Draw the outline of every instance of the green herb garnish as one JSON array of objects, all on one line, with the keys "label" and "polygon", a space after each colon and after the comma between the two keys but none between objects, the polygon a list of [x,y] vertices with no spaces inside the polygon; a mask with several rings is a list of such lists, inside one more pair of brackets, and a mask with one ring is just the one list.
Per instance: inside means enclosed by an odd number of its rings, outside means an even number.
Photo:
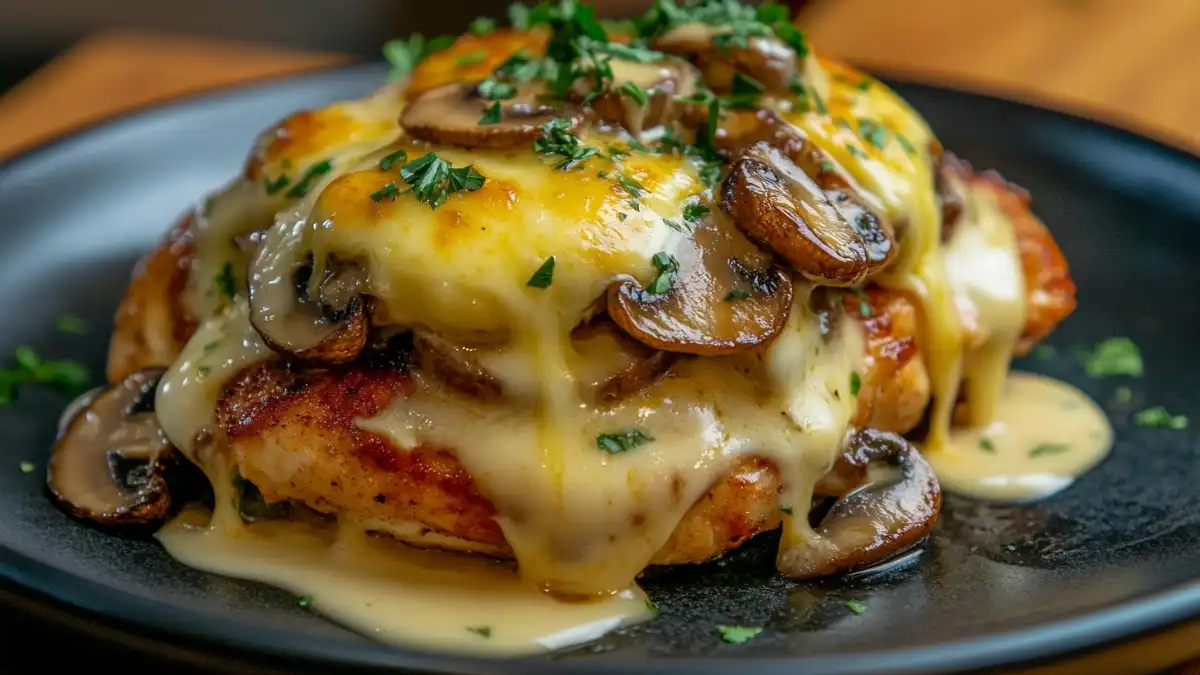
[{"label": "green herb garnish", "polygon": [[86,321],[79,316],[67,314],[59,317],[56,322],[56,326],[58,331],[63,333],[79,335],[87,333],[88,329]]},{"label": "green herb garnish", "polygon": [[555,256],[549,256],[533,274],[527,283],[528,286],[544,289],[551,285],[554,270],[556,262]]},{"label": "green herb garnish", "polygon": [[710,208],[706,205],[700,202],[693,202],[686,205],[683,210],[683,217],[685,221],[694,224],[698,223],[701,219],[710,213]]},{"label": "green herb garnish", "polygon": [[1085,371],[1090,377],[1124,376],[1140,377],[1143,373],[1143,362],[1137,345],[1127,337],[1114,337],[1102,341],[1085,357]]},{"label": "green herb garnish", "polygon": [[234,299],[237,293],[237,285],[236,278],[233,271],[233,264],[227,260],[223,265],[219,273],[214,277],[214,285],[219,295],[230,300]]},{"label": "green herb garnish", "polygon": [[406,77],[421,60],[430,54],[445,49],[455,42],[453,36],[441,36],[427,40],[420,34],[414,34],[407,39],[391,40],[384,44],[382,50],[385,58],[392,67],[388,75],[388,81],[395,81]]},{"label": "green herb garnish", "polygon": [[265,190],[267,195],[273,195],[289,185],[290,179],[286,174],[282,174],[274,179],[264,178]]},{"label": "green herb garnish", "polygon": [[855,614],[862,614],[868,610],[868,606],[860,601],[854,600],[849,600],[844,603],[846,607]]},{"label": "green herb garnish", "polygon": [[494,32],[496,23],[494,19],[482,16],[474,19],[469,25],[468,31],[474,35],[481,36],[487,35]]},{"label": "green herb garnish", "polygon": [[411,188],[408,192],[413,193],[419,201],[428,204],[434,210],[446,201],[455,192],[479,190],[487,180],[471,166],[452,168],[450,163],[442,159],[434,152],[431,152],[405,165],[400,169],[401,177]]},{"label": "green herb garnish", "polygon": [[90,382],[90,374],[87,368],[78,362],[65,360],[53,361],[43,361],[33,349],[27,346],[18,347],[15,353],[17,368],[0,370],[0,404],[10,403],[17,399],[20,387],[25,384],[44,384],[66,394],[76,395],[86,391]]},{"label": "green herb garnish", "polygon": [[597,437],[597,447],[612,454],[619,454],[646,443],[653,442],[653,438],[638,429],[631,429],[608,434],[602,434]]},{"label": "green herb garnish", "polygon": [[648,101],[648,96],[645,90],[634,82],[626,82],[621,85],[619,90],[633,99],[640,105],[645,105]]},{"label": "green herb garnish", "polygon": [[31,473],[36,470],[36,466],[33,462],[29,461],[20,461],[19,468],[22,473],[27,474]]},{"label": "green herb garnish", "polygon": [[541,136],[533,142],[533,150],[544,156],[558,155],[563,158],[555,165],[555,169],[570,170],[598,153],[598,149],[582,145],[580,138],[569,131],[572,125],[570,120],[563,118],[555,118],[543,126]]},{"label": "green herb garnish", "polygon": [[477,125],[491,125],[498,124],[501,120],[501,111],[500,104],[498,101],[492,103],[485,111],[479,120]]},{"label": "green herb garnish", "polygon": [[395,182],[390,182],[371,194],[370,197],[374,202],[380,202],[385,199],[393,200],[402,193]]},{"label": "green herb garnish", "polygon": [[389,171],[397,164],[403,163],[407,161],[407,153],[403,150],[398,150],[390,153],[380,160],[379,165],[379,169],[383,171]]},{"label": "green herb garnish", "polygon": [[794,515],[794,511],[792,506],[788,505],[781,505],[780,508],[781,512],[790,515]]},{"label": "green herb garnish", "polygon": [[1124,404],[1129,403],[1132,399],[1133,394],[1131,388],[1123,386],[1116,389],[1115,395],[1117,402]]},{"label": "green herb garnish", "polygon": [[288,191],[285,196],[289,198],[300,198],[305,196],[309,191],[313,182],[323,175],[332,170],[332,163],[328,160],[323,160],[311,166],[305,173]]},{"label": "green herb garnish", "polygon": [[492,632],[490,626],[475,626],[473,627],[467,627],[466,630],[483,638],[490,638]]},{"label": "green herb garnish", "polygon": [[487,56],[487,52],[481,49],[459,57],[455,61],[456,67],[461,68],[477,64],[483,62]]},{"label": "green herb garnish", "polygon": [[678,261],[671,255],[665,252],[658,252],[652,258],[652,262],[658,270],[658,274],[647,289],[647,291],[653,294],[660,294],[665,293],[671,289],[673,285],[674,275],[678,271],[679,267]]},{"label": "green herb garnish", "polygon": [[852,371],[850,379],[850,390],[851,396],[857,396],[861,388],[862,382],[860,374],[856,371]]},{"label": "green herb garnish", "polygon": [[1180,430],[1187,428],[1189,419],[1183,415],[1172,415],[1161,405],[1136,412],[1133,417],[1133,422],[1139,426]]},{"label": "green herb garnish", "polygon": [[312,600],[311,596],[301,596],[297,598],[297,605],[301,607],[306,607],[310,606]]},{"label": "green herb garnish", "polygon": [[981,438],[978,444],[979,449],[985,452],[991,453],[995,453],[996,451],[993,441],[989,438],[983,437],[985,438]]},{"label": "green herb garnish", "polygon": [[616,180],[621,186],[631,197],[636,198],[640,197],[648,192],[644,186],[634,179],[624,175],[616,176]]},{"label": "green herb garnish", "polygon": [[727,301],[743,300],[748,299],[751,297],[749,293],[742,289],[733,289],[725,296],[724,300]]},{"label": "green herb garnish", "polygon": [[1068,450],[1069,446],[1065,444],[1055,444],[1047,443],[1045,444],[1039,444],[1030,449],[1028,456],[1032,458],[1056,454],[1060,454]]},{"label": "green herb garnish", "polygon": [[741,644],[753,638],[761,633],[764,628],[758,627],[718,625],[717,630],[724,642],[734,644]]}]

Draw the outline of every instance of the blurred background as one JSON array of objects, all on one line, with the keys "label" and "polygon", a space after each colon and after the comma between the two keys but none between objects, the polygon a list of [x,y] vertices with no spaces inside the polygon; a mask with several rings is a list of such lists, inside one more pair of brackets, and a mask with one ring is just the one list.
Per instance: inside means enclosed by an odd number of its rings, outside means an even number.
[{"label": "blurred background", "polygon": [[[79,124],[152,101],[231,82],[328,65],[350,59],[376,58],[384,40],[412,31],[428,34],[458,32],[476,15],[504,18],[507,0],[209,0],[188,3],[153,0],[0,0],[0,157]],[[999,93],[1115,122],[1197,152],[1200,148],[1200,38],[1200,0],[809,0],[791,2],[816,47],[878,73]],[[651,0],[598,0],[595,4],[603,16],[622,17],[640,13]]]}]

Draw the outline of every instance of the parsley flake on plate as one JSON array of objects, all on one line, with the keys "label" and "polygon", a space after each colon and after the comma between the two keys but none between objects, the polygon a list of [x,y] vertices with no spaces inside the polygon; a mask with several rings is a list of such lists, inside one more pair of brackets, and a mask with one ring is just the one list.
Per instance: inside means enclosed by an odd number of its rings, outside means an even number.
[{"label": "parsley flake on plate", "polygon": [[761,633],[763,628],[759,627],[728,625],[718,625],[717,630],[724,642],[732,644],[741,644],[755,637]]}]

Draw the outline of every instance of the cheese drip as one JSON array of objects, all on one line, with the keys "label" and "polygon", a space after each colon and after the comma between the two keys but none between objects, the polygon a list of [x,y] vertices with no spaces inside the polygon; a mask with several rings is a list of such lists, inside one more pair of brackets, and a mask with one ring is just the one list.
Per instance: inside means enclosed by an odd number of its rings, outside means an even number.
[{"label": "cheese drip", "polygon": [[[664,380],[610,408],[598,408],[581,397],[581,379],[571,365],[570,347],[531,315],[528,330],[501,357],[520,363],[514,369],[537,373],[538,391],[533,400],[499,405],[475,401],[447,389],[418,371],[415,392],[360,426],[390,438],[400,449],[427,445],[454,449],[458,458],[499,511],[498,521],[526,579],[561,593],[586,595],[624,589],[662,547],[685,513],[742,454],[764,457],[779,466],[787,486],[782,501],[807,507],[815,481],[833,465],[853,411],[849,373],[858,366],[862,348],[856,324],[844,319],[832,335],[825,337],[804,293],[797,301],[785,332],[765,350],[744,356],[687,360],[677,365]],[[597,446],[597,437],[634,429],[653,440],[613,455]],[[794,520],[795,537],[815,537],[804,521]]]}]

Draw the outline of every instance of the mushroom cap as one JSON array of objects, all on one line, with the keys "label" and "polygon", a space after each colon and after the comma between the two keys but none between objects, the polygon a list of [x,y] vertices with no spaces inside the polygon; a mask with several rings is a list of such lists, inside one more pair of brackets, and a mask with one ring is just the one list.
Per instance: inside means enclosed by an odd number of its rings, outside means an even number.
[{"label": "mushroom cap", "polygon": [[[636,137],[645,130],[671,123],[681,118],[688,109],[688,105],[678,102],[676,98],[686,98],[694,95],[698,72],[689,62],[676,58],[667,58],[647,64],[615,59],[611,63],[613,78],[606,91],[590,103],[597,119],[622,126]],[[646,98],[644,103],[638,102],[626,87],[643,92]],[[579,97],[579,91],[573,91],[574,96]]]},{"label": "mushroom cap", "polygon": [[608,288],[607,309],[612,319],[633,338],[657,350],[711,356],[731,354],[761,345],[777,336],[786,324],[792,304],[792,282],[788,273],[718,214],[710,214],[684,239],[676,253],[678,267],[672,287],[664,293],[650,293],[633,279],[620,280]]},{"label": "mushroom cap", "polygon": [[825,188],[780,149],[764,141],[756,144],[734,163],[722,189],[722,206],[742,231],[777,254],[808,279],[821,284],[843,286],[858,286],[893,260],[896,248],[893,235],[881,217],[850,191],[843,180],[835,184],[833,175],[822,178],[830,188]]},{"label": "mushroom cap", "polygon": [[923,541],[931,531],[940,513],[941,491],[934,471],[913,445],[897,434],[870,429],[852,432],[841,462],[845,463],[840,472],[843,478],[853,476],[857,468],[882,461],[900,470],[900,480],[890,483],[866,485],[841,496],[815,528],[815,536],[781,548],[777,562],[780,571],[790,577],[800,579],[819,577],[866,568],[893,558]]},{"label": "mushroom cap", "polygon": [[354,263],[338,266],[327,260],[318,285],[319,297],[310,297],[312,269],[311,255],[304,255],[299,225],[279,223],[268,232],[250,266],[248,286],[251,323],[270,348],[286,356],[317,364],[333,365],[353,361],[366,346],[369,330],[367,298],[358,293],[364,279],[361,271]]},{"label": "mushroom cap", "polygon": [[745,42],[746,46],[718,45],[717,38],[732,31],[732,26],[716,26],[698,22],[688,22],[674,27],[653,39],[650,44],[653,49],[694,59],[706,86],[716,92],[723,93],[731,90],[735,73],[741,73],[764,85],[766,91],[787,96],[791,94],[791,84],[803,69],[802,57],[781,40],[772,37],[756,36]]},{"label": "mushroom cap", "polygon": [[164,371],[161,367],[137,371],[95,395],[70,418],[55,443],[48,467],[47,486],[55,501],[71,515],[105,525],[120,526],[156,524],[166,518],[172,500],[163,473],[164,464],[174,450],[147,403],[153,400],[154,391]]},{"label": "mushroom cap", "polygon": [[[480,95],[478,83],[456,82],[429,90],[408,104],[401,115],[400,123],[409,135],[428,142],[483,149],[506,149],[528,144],[540,135],[545,124],[556,118],[569,119],[569,130],[573,130],[583,119],[582,111],[570,103],[541,101],[538,97],[546,88],[542,82],[517,83],[515,96],[497,102]],[[481,119],[489,107],[498,102],[501,118],[495,124],[481,124]]]}]

